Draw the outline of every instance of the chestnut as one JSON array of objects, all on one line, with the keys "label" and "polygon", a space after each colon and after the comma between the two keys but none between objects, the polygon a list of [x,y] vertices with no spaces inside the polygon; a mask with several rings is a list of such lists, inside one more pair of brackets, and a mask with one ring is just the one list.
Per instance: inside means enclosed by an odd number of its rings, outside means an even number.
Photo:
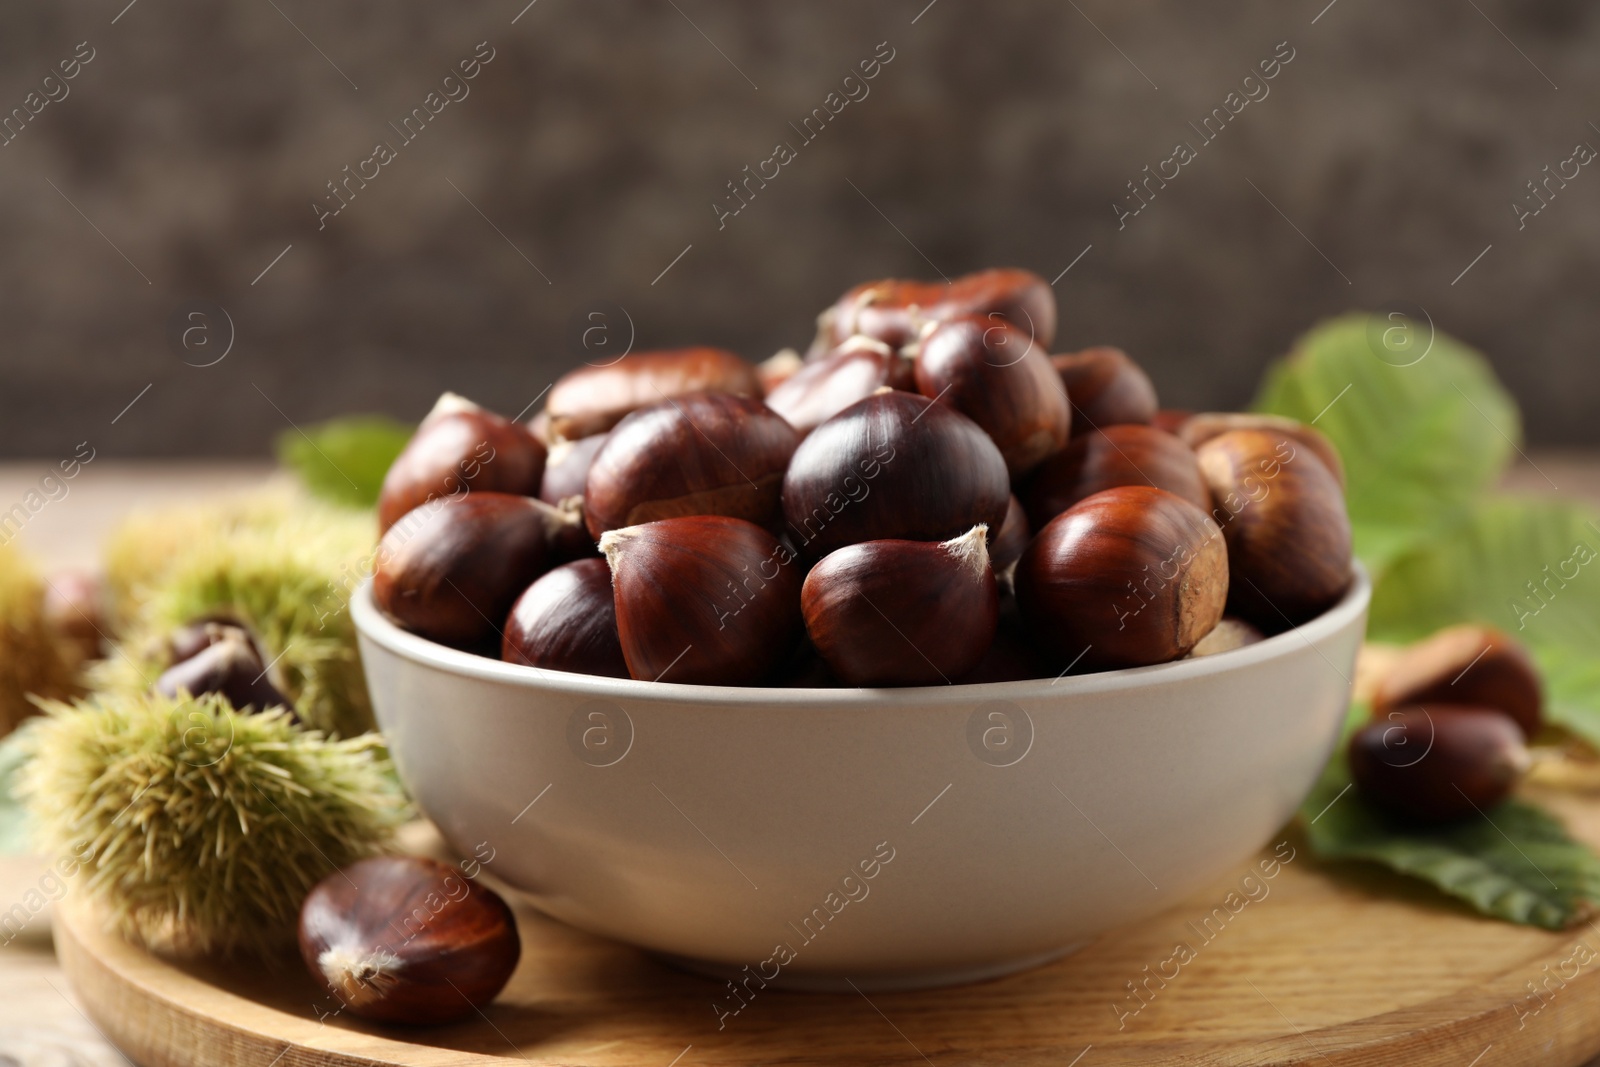
[{"label": "chestnut", "polygon": [[1046,460],[1027,483],[1023,498],[1030,522],[1037,529],[1083,499],[1110,488],[1137,484],[1167,490],[1206,511],[1213,505],[1194,451],[1175,437],[1141,424],[1115,425],[1074,437],[1063,450]]},{"label": "chestnut", "polygon": [[1024,510],[1019,500],[1014,495],[1009,498],[1006,516],[998,532],[993,539],[989,551],[992,564],[997,574],[1003,573],[1019,559],[1031,539],[1032,531]]},{"label": "chestnut", "polygon": [[764,395],[769,396],[774,389],[793,376],[806,364],[794,348],[784,348],[767,359],[756,365],[756,373]]},{"label": "chestnut", "polygon": [[1358,730],[1350,739],[1348,753],[1351,774],[1363,797],[1384,810],[1419,822],[1439,823],[1476,815],[1504,800],[1531,763],[1519,726],[1508,716],[1491,709],[1439,704],[1396,708]]},{"label": "chestnut", "polygon": [[1270,414],[1206,412],[1188,415],[1173,432],[1193,448],[1197,449],[1207,441],[1231,430],[1250,429],[1277,432],[1309,448],[1334,476],[1343,490],[1346,483],[1342,460],[1336,446],[1323,434],[1311,426],[1290,418]]},{"label": "chestnut", "polygon": [[947,684],[976,667],[994,638],[999,609],[996,580],[986,549],[987,528],[980,525],[959,537],[942,543],[901,540],[876,540],[843,547],[823,558],[808,574],[801,589],[801,606],[809,639],[836,675],[847,685],[877,687]]},{"label": "chestnut", "polygon": [[1302,623],[1328,609],[1344,595],[1351,578],[1352,552],[1351,530],[1340,485],[1312,450],[1279,432],[1235,429],[1205,442],[1196,454],[1216,505],[1213,513],[1227,541],[1231,577],[1229,610],[1271,633]]},{"label": "chestnut", "polygon": [[1181,409],[1159,409],[1149,423],[1155,428],[1174,435],[1179,434],[1183,426],[1193,415],[1192,411]]},{"label": "chestnut", "polygon": [[385,533],[400,517],[432,499],[459,495],[469,491],[488,491],[533,496],[539,492],[547,455],[545,446],[526,428],[454,394],[444,393],[384,476],[378,502],[379,534]]},{"label": "chestnut", "polygon": [[1375,718],[1404,705],[1464,704],[1495,709],[1509,716],[1531,740],[1542,728],[1543,688],[1537,667],[1526,649],[1511,637],[1493,628],[1470,623],[1447,628],[1401,652],[1380,680],[1370,700]]},{"label": "chestnut", "polygon": [[279,707],[293,710],[293,704],[268,677],[268,667],[263,661],[253,641],[244,630],[232,627],[220,627],[215,633],[215,639],[189,656],[174,663],[159,676],[154,685],[155,691],[167,697],[176,697],[185,692],[193,696],[219,692],[237,710],[251,709],[261,711]]},{"label": "chestnut", "polygon": [[588,473],[594,457],[607,439],[607,434],[598,434],[571,441],[559,441],[551,445],[538,497],[551,505],[559,505],[565,500],[583,496]]},{"label": "chestnut", "polygon": [[1018,608],[1033,637],[1056,668],[1110,669],[1162,663],[1186,655],[1221,620],[1229,588],[1229,560],[1223,539],[1213,520],[1196,505],[1167,491],[1143,486],[1124,486],[1097,493],[1054,518],[1036,536],[1017,564],[1014,579]]},{"label": "chestnut", "polygon": [[1159,408],[1154,385],[1144,371],[1118,347],[1098,346],[1073,353],[1051,356],[1051,362],[1070,398],[1074,416],[1073,434],[1082,434],[1114,425],[1152,423]]},{"label": "chestnut", "polygon": [[555,439],[577,439],[608,431],[633,410],[700,391],[760,398],[763,390],[755,368],[732,352],[710,347],[689,347],[677,349],[632,353],[612,363],[582,366],[564,375],[551,388],[546,407],[551,432]]},{"label": "chestnut", "polygon": [[924,337],[916,364],[916,388],[926,397],[951,404],[983,428],[1001,451],[1013,480],[1030,470],[1066,443],[1073,413],[1044,349],[1034,344],[1024,331],[998,317],[966,316],[937,323]]},{"label": "chestnut", "polygon": [[1265,639],[1265,635],[1256,627],[1242,619],[1225,616],[1217,625],[1196,644],[1189,654],[1190,659],[1218,654],[1259,642]]},{"label": "chestnut", "polygon": [[766,404],[803,435],[844,409],[884,387],[906,391],[916,391],[913,363],[882,342],[859,336],[843,341],[820,360],[808,363],[767,395]]},{"label": "chestnut", "polygon": [[598,539],[605,531],[667,518],[701,514],[725,515],[775,526],[781,513],[780,495],[784,473],[800,439],[794,428],[758,400],[738,395],[702,393],[661,401],[628,414],[609,434],[591,462],[584,493],[585,517],[591,535]]},{"label": "chestnut", "polygon": [[508,662],[548,669],[620,678],[630,677],[619,640],[609,566],[603,558],[580,559],[555,568],[533,582],[517,599],[508,616],[503,633],[502,658]]},{"label": "chestnut", "polygon": [[886,279],[864,283],[849,290],[818,318],[818,334],[809,358],[817,358],[843,340],[859,334],[884,342],[897,349],[916,343],[926,325],[965,315],[985,316],[994,313],[1018,326],[1046,350],[1054,339],[1057,317],[1053,290],[1041,277],[1021,269],[991,269],[944,282],[929,282]]},{"label": "chestnut", "polygon": [[251,645],[256,655],[260,658],[261,650],[247,626],[230,614],[218,612],[199,617],[171,632],[166,638],[165,645],[168,667],[189,659],[226,638],[235,637]]},{"label": "chestnut", "polygon": [[1007,467],[997,447],[976,423],[949,406],[911,393],[885,390],[852,405],[819,426],[797,447],[783,482],[782,498],[786,535],[812,560],[851,543],[888,539],[939,541],[955,537],[979,524],[998,530],[1004,520],[1010,494]]},{"label": "chestnut", "polygon": [[306,897],[299,914],[298,939],[301,955],[313,978],[355,1015],[380,1022],[433,1025],[473,1016],[503,989],[518,964],[521,946],[514,915],[502,897],[438,860],[412,856],[387,856],[360,860],[322,879]]},{"label": "chestnut", "polygon": [[468,496],[446,499],[417,509],[395,524],[379,543],[372,589],[375,605],[389,618],[407,630],[443,644],[474,649],[501,638],[499,627],[519,593],[552,566],[552,529],[565,522],[557,510],[534,498],[476,491]]},{"label": "chestnut", "polygon": [[610,530],[599,542],[611,569],[617,625],[624,659],[633,678],[708,685],[751,685],[760,683],[789,660],[801,630],[800,603],[801,578],[792,552],[764,529],[745,520],[724,516],[687,516]]}]

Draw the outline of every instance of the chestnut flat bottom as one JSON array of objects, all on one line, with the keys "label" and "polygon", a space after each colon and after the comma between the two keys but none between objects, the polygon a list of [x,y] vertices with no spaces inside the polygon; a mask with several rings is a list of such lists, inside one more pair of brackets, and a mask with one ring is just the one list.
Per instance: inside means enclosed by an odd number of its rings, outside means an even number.
[{"label": "chestnut flat bottom", "polygon": [[[1082,948],[1087,942],[1075,943],[1032,955],[977,967],[884,974],[840,975],[805,973],[782,973],[768,984],[775,990],[808,993],[897,992],[933,989],[986,981],[1037,968],[1066,957]],[[738,981],[748,977],[745,971],[714,962],[664,954],[651,954],[667,965],[701,976],[721,981]]]}]

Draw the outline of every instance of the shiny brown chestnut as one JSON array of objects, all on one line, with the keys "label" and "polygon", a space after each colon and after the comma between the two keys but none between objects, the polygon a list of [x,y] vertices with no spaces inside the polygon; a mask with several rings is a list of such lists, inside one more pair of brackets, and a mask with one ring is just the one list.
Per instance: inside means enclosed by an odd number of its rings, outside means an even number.
[{"label": "shiny brown chestnut", "polygon": [[1149,486],[1170,492],[1207,511],[1213,504],[1194,451],[1175,437],[1145,425],[1127,424],[1106,427],[1073,438],[1064,449],[1041,464],[1022,492],[1030,523],[1037,529],[1085,498],[1110,488],[1133,485]]},{"label": "shiny brown chestnut", "polygon": [[1196,644],[1189,654],[1189,658],[1197,658],[1235,650],[1265,640],[1265,635],[1256,627],[1242,619],[1225,616],[1212,630]]},{"label": "shiny brown chestnut", "polygon": [[537,496],[546,464],[546,447],[526,428],[454,394],[446,393],[440,399],[386,473],[380,492],[378,507],[380,536],[401,517],[429,500],[463,495],[472,490]]},{"label": "shiny brown chestnut", "polygon": [[1148,375],[1118,347],[1098,346],[1071,353],[1051,356],[1051,362],[1070,398],[1074,417],[1072,432],[1077,436],[1114,425],[1131,424],[1150,424],[1157,414],[1158,403],[1156,391]]},{"label": "shiny brown chestnut", "polygon": [[1543,686],[1536,666],[1529,652],[1512,637],[1494,628],[1473,624],[1448,627],[1403,651],[1380,680],[1371,699],[1375,719],[1403,705],[1465,704],[1495,709],[1511,717],[1529,740],[1538,734],[1543,724]]},{"label": "shiny brown chestnut", "polygon": [[955,537],[979,524],[998,530],[1004,521],[1010,494],[1008,472],[999,450],[978,425],[954,409],[914,394],[884,390],[851,406],[818,427],[796,449],[783,483],[784,532],[806,557],[815,559],[851,543],[888,539],[940,541]]},{"label": "shiny brown chestnut", "polygon": [[916,388],[926,397],[953,405],[984,429],[1000,451],[1014,480],[1063,447],[1067,440],[1073,414],[1044,348],[1034,344],[1025,332],[995,315],[987,317],[968,316],[938,322],[924,337],[916,363]]},{"label": "shiny brown chestnut", "polygon": [[215,640],[168,667],[155,681],[154,690],[167,697],[178,697],[183,691],[194,697],[212,693],[222,694],[236,710],[264,711],[276,707],[292,709],[292,701],[268,678],[269,672],[253,641],[244,630],[234,627],[220,627],[215,634]]},{"label": "shiny brown chestnut", "polygon": [[386,856],[358,861],[323,879],[308,894],[299,913],[298,938],[301,955],[313,978],[353,1014],[380,1022],[427,1025],[447,1023],[475,1015],[503,989],[518,964],[521,946],[514,916],[503,898],[442,862],[419,856]]},{"label": "shiny brown chestnut", "polygon": [[819,360],[803,364],[799,371],[768,393],[765,403],[803,435],[846,408],[884,387],[905,391],[916,391],[913,363],[883,342],[859,336],[844,341]]},{"label": "shiny brown chestnut", "polygon": [[598,434],[572,441],[559,441],[551,446],[538,497],[548,503],[556,506],[569,499],[583,496],[588,473],[594,458],[607,439],[608,434]]},{"label": "shiny brown chestnut", "polygon": [[847,685],[880,687],[946,684],[974,669],[993,641],[999,610],[997,586],[986,548],[987,528],[979,525],[960,537],[941,543],[900,540],[878,540],[847,546],[824,557],[808,574],[801,590],[801,604],[809,639],[836,675]]},{"label": "shiny brown chestnut", "polygon": [[1197,449],[1206,442],[1231,430],[1249,429],[1277,432],[1310,449],[1335,477],[1342,490],[1346,483],[1342,458],[1331,440],[1313,427],[1290,418],[1267,414],[1219,412],[1204,412],[1189,415],[1174,432],[1191,447]]},{"label": "shiny brown chestnut", "polygon": [[499,627],[519,593],[552,566],[552,529],[571,525],[557,510],[534,498],[476,491],[466,497],[442,499],[409,513],[393,526],[378,546],[372,593],[376,606],[399,626],[441,644],[474,649],[500,639]]},{"label": "shiny brown chestnut", "polygon": [[1221,620],[1229,586],[1228,555],[1220,532],[1205,511],[1172,493],[1144,486],[1125,486],[1102,491],[1060,514],[1038,533],[1018,563],[1014,576],[1018,608],[1032,636],[1056,668],[1111,669],[1166,662],[1186,655]]},{"label": "shiny brown chestnut", "polygon": [[1505,798],[1531,764],[1521,730],[1510,717],[1491,709],[1439,704],[1426,707],[1399,707],[1358,730],[1350,739],[1348,753],[1351,774],[1362,796],[1378,807],[1419,822],[1439,823],[1481,814]]},{"label": "shiny brown chestnut", "polygon": [[1350,585],[1352,560],[1351,529],[1339,484],[1312,450],[1275,431],[1237,430],[1222,434],[1204,443],[1196,454],[1215,503],[1213,515],[1226,537],[1232,579],[1228,609],[1269,632],[1277,632],[1311,619],[1336,603]]},{"label": "shiny brown chestnut", "polygon": [[581,559],[555,568],[533,582],[517,599],[507,618],[503,633],[502,660],[523,665],[593,675],[623,678],[630,677],[618,635],[610,569],[604,558]]},{"label": "shiny brown chestnut", "polygon": [[640,408],[693,393],[710,392],[760,398],[763,390],[754,367],[733,353],[717,348],[699,346],[676,349],[633,353],[609,363],[579,367],[563,376],[552,386],[547,403],[550,431],[556,439],[579,439],[608,431],[627,415]]},{"label": "shiny brown chestnut", "polygon": [[605,531],[679,516],[713,514],[741,518],[766,526],[776,525],[781,512],[780,495],[784,473],[800,439],[795,430],[759,400],[736,395],[703,393],[660,402],[632,412],[611,431],[591,463],[584,494],[585,516],[590,532],[597,540]]},{"label": "shiny brown chestnut", "polygon": [[1032,530],[1020,501],[1014,495],[1009,498],[1006,517],[997,534],[991,540],[989,552],[992,564],[997,574],[1003,573],[1020,558],[1032,536]]},{"label": "shiny brown chestnut", "polygon": [[710,685],[751,685],[761,683],[788,661],[801,632],[800,601],[801,576],[793,554],[767,531],[745,520],[722,516],[692,516],[667,519],[609,531],[599,541],[611,570],[619,638],[630,674],[636,679]]},{"label": "shiny brown chestnut", "polygon": [[863,283],[846,292],[818,318],[818,335],[807,358],[817,358],[850,336],[861,335],[880,340],[897,349],[917,343],[928,324],[968,315],[987,316],[993,312],[1016,325],[1046,350],[1056,335],[1057,311],[1053,290],[1042,278],[1025,270],[1004,268],[982,271],[945,282],[930,282],[887,279]]}]

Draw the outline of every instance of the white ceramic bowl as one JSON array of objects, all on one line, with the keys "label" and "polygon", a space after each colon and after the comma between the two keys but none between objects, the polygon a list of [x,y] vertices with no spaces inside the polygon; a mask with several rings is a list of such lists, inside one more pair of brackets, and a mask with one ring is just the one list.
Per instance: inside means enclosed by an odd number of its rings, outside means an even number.
[{"label": "white ceramic bowl", "polygon": [[492,855],[489,869],[546,913],[579,928],[637,945],[707,971],[823,989],[850,978],[862,989],[942,984],[1000,974],[1057,956],[1110,928],[1151,915],[1246,862],[1290,818],[1328,759],[1346,710],[1371,587],[1360,572],[1342,603],[1305,626],[1237,651],[1145,668],[1040,681],[890,690],[796,690],[708,687],[611,679],[521,667],[445,648],[398,629],[374,610],[367,587],[353,601],[361,651],[378,719],[407,788],[462,855]]}]

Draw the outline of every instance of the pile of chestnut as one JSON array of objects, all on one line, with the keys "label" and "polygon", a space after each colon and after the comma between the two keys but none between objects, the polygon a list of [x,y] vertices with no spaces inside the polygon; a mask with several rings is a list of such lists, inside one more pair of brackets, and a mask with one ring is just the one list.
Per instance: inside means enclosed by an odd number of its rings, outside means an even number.
[{"label": "pile of chestnut", "polygon": [[996,269],[944,282],[874,281],[850,290],[820,316],[818,335],[805,358],[789,350],[756,367],[726,351],[702,347],[634,354],[570,372],[550,388],[546,409],[524,426],[447,393],[387,473],[378,509],[383,533],[372,592],[378,607],[400,626],[435,641],[543,668],[698,685],[902,686],[1015,680],[1145,665],[1229,649],[1305,622],[1341,600],[1352,576],[1340,457],[1314,428],[1272,416],[1161,411],[1150,378],[1118,348],[1051,355],[1057,314],[1051,287],[1028,271]]}]

